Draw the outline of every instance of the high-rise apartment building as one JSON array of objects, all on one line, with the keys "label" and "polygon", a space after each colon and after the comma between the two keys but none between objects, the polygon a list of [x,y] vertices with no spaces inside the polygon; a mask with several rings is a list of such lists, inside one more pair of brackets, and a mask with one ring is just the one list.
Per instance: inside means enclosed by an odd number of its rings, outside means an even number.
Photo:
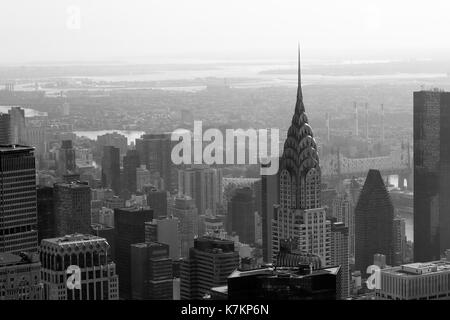
[{"label": "high-rise apartment building", "polygon": [[135,150],[128,150],[126,154],[123,159],[123,173],[124,179],[122,187],[132,194],[136,193],[137,189],[136,175],[136,171],[140,166],[140,162],[139,153]]},{"label": "high-rise apartment building", "polygon": [[9,145],[5,146],[0,146],[0,186],[1,190],[0,195],[0,253],[14,253],[18,254],[22,252],[37,252],[38,246],[36,183],[36,172],[34,152],[34,148],[18,145]]},{"label": "high-rise apartment building", "polygon": [[418,262],[439,260],[443,252],[450,247],[450,121],[450,92],[444,92],[436,90],[414,92],[414,260]]},{"label": "high-rise apartment building", "polygon": [[[49,239],[44,239],[41,244],[40,257],[42,264],[42,279],[44,286],[44,298],[48,300],[117,300],[118,296],[119,284],[115,264],[108,259],[110,247],[106,239],[92,235],[84,234],[72,234],[61,237]],[[80,288],[69,288],[67,284],[68,278],[71,275],[67,273],[68,266],[78,266],[80,273]]]},{"label": "high-rise apartment building", "polygon": [[256,220],[255,215],[255,200],[253,196],[253,191],[249,188],[241,188],[236,190],[228,204],[227,227],[227,232],[231,235],[234,231],[239,237],[239,241],[242,243],[251,244],[255,243]]},{"label": "high-rise apartment building", "polygon": [[169,257],[174,261],[180,259],[180,249],[179,226],[179,222],[178,218],[170,217],[159,219],[154,219],[149,222],[145,222],[145,242],[157,242],[169,245]]},{"label": "high-rise apartment building", "polygon": [[332,207],[332,217],[336,219],[337,222],[342,222],[348,228],[349,248],[349,253],[350,257],[354,257],[355,243],[355,232],[354,209],[355,205],[353,203],[350,196],[346,193],[339,195],[339,196],[333,200]]},{"label": "high-rise apartment building", "polygon": [[[264,262],[272,262],[272,256],[273,258],[272,249],[272,222],[274,214],[274,205],[279,204],[279,186],[278,173],[274,175],[263,175],[261,178],[261,185],[262,183],[261,192],[262,192],[261,199],[261,207],[262,229],[263,258]],[[273,160],[278,162],[278,159]]]},{"label": "high-rise apartment building", "polygon": [[54,200],[53,187],[47,187],[37,186],[37,209],[38,231],[38,243],[40,243],[42,239],[52,238],[56,236],[55,217],[56,217],[55,212]]},{"label": "high-rise apartment building", "polygon": [[1,113],[0,114],[0,145],[9,145],[12,143],[11,130],[11,119],[9,114]]}]

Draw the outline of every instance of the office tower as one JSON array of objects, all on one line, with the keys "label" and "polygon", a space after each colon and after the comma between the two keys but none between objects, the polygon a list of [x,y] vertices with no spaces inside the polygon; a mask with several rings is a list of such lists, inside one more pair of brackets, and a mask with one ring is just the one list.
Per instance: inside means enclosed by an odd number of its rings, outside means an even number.
[{"label": "office tower", "polygon": [[117,273],[120,280],[120,298],[125,299],[131,299],[131,266],[130,261],[132,244],[141,243],[145,241],[145,222],[153,220],[153,211],[148,207],[146,208],[122,208],[114,210],[115,224],[115,244],[116,248],[115,252],[115,256],[117,268]]},{"label": "office tower", "polygon": [[329,266],[331,262],[330,244],[331,230],[331,224],[326,215],[326,210],[321,204],[321,172],[316,144],[311,127],[308,123],[308,119],[305,113],[301,84],[300,59],[299,51],[298,84],[297,99],[294,113],[284,146],[283,154],[280,160],[279,175],[279,205],[275,207],[275,211],[272,223],[272,255],[274,259],[280,248],[281,240],[293,238],[297,245],[297,249],[321,256],[323,266]]},{"label": "office tower", "polygon": [[89,234],[91,229],[91,188],[86,184],[76,182],[71,183],[58,183],[54,185],[54,209],[56,214],[55,218],[56,236],[62,236],[75,233],[82,233]]},{"label": "office tower", "polygon": [[394,209],[388,192],[385,186],[380,173],[378,170],[369,170],[367,177],[355,209],[355,269],[365,273],[368,266],[372,265],[372,256],[377,253],[386,255],[388,265],[391,265],[393,261],[393,231]]},{"label": "office tower", "polygon": [[146,186],[150,186],[152,181],[152,176],[149,170],[146,169],[145,165],[142,165],[136,169],[136,183],[137,191],[141,192],[144,190]]},{"label": "office tower", "polygon": [[267,263],[272,262],[272,221],[274,213],[274,205],[279,203],[279,186],[278,173],[274,175],[261,175],[262,187],[262,197],[261,195],[262,202],[261,206],[262,216],[262,231],[263,253],[263,260]]},{"label": "office tower", "polygon": [[259,300],[333,300],[337,300],[337,289],[336,285],[339,281],[340,267],[327,268],[311,271],[308,266],[299,266],[301,267],[283,268],[265,268],[249,270],[245,271],[237,270],[232,273],[228,279],[227,284],[227,296],[229,300],[248,300],[249,298]]},{"label": "office tower", "polygon": [[220,169],[211,168],[205,165],[196,165],[189,168],[178,170],[178,193],[189,196],[194,199],[198,210],[199,214],[204,214],[209,213],[213,215],[217,214],[217,205],[222,203],[223,183],[222,170]]},{"label": "office tower", "polygon": [[199,219],[198,234],[200,236],[209,235],[216,236],[226,232],[225,229],[225,217],[221,216],[203,215],[199,215]]},{"label": "office tower", "polygon": [[14,144],[21,144],[25,143],[24,138],[26,130],[25,117],[25,110],[19,107],[13,107],[7,112],[10,116],[11,130],[11,143]]},{"label": "office tower", "polygon": [[0,195],[0,253],[9,253],[36,252],[38,248],[37,211],[36,188],[36,175],[34,149],[30,147],[15,145],[0,146],[0,186],[1,190]]},{"label": "office tower", "polygon": [[0,253],[0,300],[42,300],[41,265],[39,259],[39,255],[35,253],[31,254],[23,254]]},{"label": "office tower", "polygon": [[170,208],[170,214],[179,219],[179,232],[181,251],[181,257],[184,258],[188,257],[189,253],[189,249],[194,246],[194,239],[198,234],[198,227],[199,221],[197,209],[195,206],[195,203],[193,199],[187,196],[182,195],[175,198],[174,206]]},{"label": "office tower", "polygon": [[334,266],[340,266],[341,269],[340,282],[338,285],[337,299],[344,299],[348,298],[350,293],[349,290],[350,282],[349,278],[350,274],[349,255],[349,242],[348,227],[342,222],[336,222],[332,224],[331,231],[332,236],[331,237],[331,264]]},{"label": "office tower", "polygon": [[239,237],[240,242],[248,244],[255,244],[255,203],[253,195],[253,191],[249,188],[241,188],[236,190],[234,195],[228,204],[227,227],[228,225],[227,232],[231,235],[234,231]]},{"label": "office tower", "polygon": [[358,103],[354,102],[354,119],[355,125],[354,132],[356,137],[360,136],[359,135],[359,130],[358,117],[358,113],[357,104]]},{"label": "office tower", "polygon": [[164,183],[166,190],[171,191],[175,190],[177,181],[176,169],[171,159],[172,146],[177,142],[171,142],[171,134],[143,134],[140,139],[136,139],[136,150],[138,151],[142,165],[143,163],[152,174],[158,172],[164,181]]},{"label": "office tower", "polygon": [[27,145],[33,146],[35,149],[35,154],[38,159],[46,154],[47,148],[47,127],[40,124],[28,124],[26,128],[26,136],[25,140]]},{"label": "office tower", "polygon": [[396,217],[393,222],[394,229],[393,233],[394,249],[393,265],[396,266],[400,265],[404,263],[406,258],[407,245],[406,230],[406,220],[400,217]]},{"label": "office tower", "polygon": [[[88,234],[77,234],[79,233],[48,239],[44,239],[41,244],[40,257],[42,265],[42,272],[44,287],[44,298],[47,300],[118,300],[119,283],[114,262],[109,261],[108,257],[110,248],[108,242],[103,238]],[[80,283],[81,289],[71,289],[67,287],[66,283],[68,279],[67,268],[72,265],[80,267],[81,276]]]},{"label": "office tower", "polygon": [[381,286],[380,290],[376,290],[376,298],[382,300],[450,300],[450,285],[448,280],[450,276],[450,263],[448,259],[430,262],[405,264],[400,266],[382,269],[380,272],[380,280]]},{"label": "office tower", "polygon": [[235,250],[233,241],[219,239],[210,237],[202,237],[195,239],[194,248],[190,248],[189,258],[182,261],[180,274],[181,300],[201,299],[210,292],[211,288],[226,285],[227,279],[231,274],[239,265],[239,254]]},{"label": "office tower", "polygon": [[152,187],[148,187],[143,190],[145,193],[147,197],[147,203],[154,211],[154,215],[159,218],[162,217],[167,217],[167,192],[163,190],[159,190],[156,188]]},{"label": "office tower", "polygon": [[58,174],[61,176],[68,174],[72,174],[75,173],[76,168],[75,155],[75,151],[73,147],[72,142],[71,140],[63,140],[60,148],[58,151],[58,158],[57,162]]},{"label": "office tower", "polygon": [[145,223],[145,242],[156,242],[163,243],[168,245],[170,250],[169,256],[172,260],[176,260],[180,258],[180,249],[179,226],[179,219],[172,217],[167,217],[162,219],[154,219],[151,221]]},{"label": "office tower", "polygon": [[91,230],[90,234],[94,235],[101,238],[105,238],[108,243],[110,247],[110,249],[108,253],[108,258],[112,261],[116,261],[115,258],[115,234],[114,227],[98,224],[92,224],[91,226]]},{"label": "office tower", "polygon": [[450,247],[450,144],[449,140],[450,134],[450,92],[436,91],[426,91],[414,92],[414,260],[418,262],[438,260],[443,252]]},{"label": "office tower", "polygon": [[52,187],[45,187],[37,186],[37,210],[38,232],[38,243],[40,243],[42,239],[52,238],[56,236],[55,217],[54,196]]},{"label": "office tower", "polygon": [[169,257],[169,245],[155,242],[149,242],[131,245],[131,274],[132,300],[173,300],[173,278],[172,261]]},{"label": "office tower", "polygon": [[0,145],[9,145],[12,143],[11,130],[11,119],[9,114],[0,113]]},{"label": "office tower", "polygon": [[137,150],[128,150],[126,154],[123,159],[123,166],[124,176],[123,187],[127,190],[132,194],[136,193],[137,189],[136,174],[136,169],[140,167],[140,162],[139,155]]},{"label": "office tower", "polygon": [[354,205],[350,197],[347,193],[345,193],[335,198],[332,204],[332,215],[338,222],[342,222],[348,228],[349,248],[349,256],[354,258],[355,242],[355,231]]},{"label": "office tower", "polygon": [[106,146],[103,148],[102,167],[102,186],[106,188],[111,188],[114,192],[115,195],[119,195],[121,190],[120,173],[120,150],[112,146]]},{"label": "office tower", "polygon": [[106,146],[112,146],[119,149],[122,155],[126,153],[128,145],[128,141],[126,136],[118,133],[116,132],[112,132],[114,133],[107,133],[103,135],[97,137],[97,151],[101,156],[103,153],[105,145]]}]

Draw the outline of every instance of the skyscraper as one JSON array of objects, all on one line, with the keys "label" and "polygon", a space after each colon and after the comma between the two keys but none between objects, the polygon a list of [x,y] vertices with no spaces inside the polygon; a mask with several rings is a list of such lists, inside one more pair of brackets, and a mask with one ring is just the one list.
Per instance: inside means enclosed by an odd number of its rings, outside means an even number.
[{"label": "skyscraper", "polygon": [[13,107],[7,112],[10,116],[11,130],[11,143],[14,144],[22,144],[25,142],[24,139],[26,131],[25,118],[25,110],[20,107]]},{"label": "skyscraper", "polygon": [[348,229],[349,251],[349,256],[354,257],[355,238],[354,217],[354,205],[350,197],[347,193],[344,193],[339,196],[333,200],[332,207],[332,214],[333,218],[336,218],[337,222],[342,222]]},{"label": "skyscraper", "polygon": [[331,244],[332,245],[331,252],[331,264],[334,266],[340,266],[341,269],[340,282],[337,287],[338,287],[337,298],[340,299],[345,299],[349,297],[350,278],[349,253],[349,228],[342,222],[336,222],[332,224],[331,231],[332,235]]},{"label": "skyscraper", "polygon": [[72,142],[71,140],[63,140],[60,148],[58,151],[58,158],[57,162],[58,174],[62,176],[68,174],[73,174],[76,168],[75,155],[75,151],[73,147]]},{"label": "skyscraper", "polygon": [[123,208],[114,210],[115,226],[115,243],[116,249],[115,255],[117,270],[121,284],[119,288],[120,290],[120,298],[125,299],[130,299],[131,295],[131,244],[142,243],[145,241],[145,222],[153,220],[153,211],[148,207],[146,208]]},{"label": "skyscraper", "polygon": [[68,234],[79,233],[89,234],[91,231],[91,189],[87,184],[76,182],[71,183],[58,183],[54,185],[54,209],[56,213],[55,220],[56,232],[56,236],[63,236]]},{"label": "skyscraper", "polygon": [[[48,300],[118,300],[118,279],[114,262],[108,260],[110,246],[105,239],[93,235],[77,234],[72,234],[56,238],[48,239],[44,239],[41,244],[40,256],[42,264],[42,269],[44,288],[44,298]],[[67,268],[72,265],[79,266],[81,274],[81,289],[71,289],[67,287]]]},{"label": "skyscraper", "polygon": [[154,212],[154,216],[158,218],[167,217],[167,191],[159,190],[157,188],[151,187],[149,188],[144,188],[147,198],[147,204],[152,208]]},{"label": "skyscraper", "polygon": [[38,248],[37,211],[36,188],[36,171],[35,164],[34,149],[30,147],[15,145],[9,145],[7,146],[0,146],[0,186],[1,190],[0,195],[0,253],[20,253],[25,251],[36,252]]},{"label": "skyscraper", "polygon": [[211,168],[205,165],[196,165],[182,170],[178,170],[178,193],[189,196],[195,200],[196,206],[200,215],[207,213],[214,215],[217,213],[217,205],[222,202],[223,183],[222,170],[220,169]]},{"label": "skyscraper", "polygon": [[394,229],[393,233],[394,249],[393,265],[396,266],[400,265],[404,263],[406,258],[407,245],[406,228],[406,219],[399,217],[394,218]]},{"label": "skyscraper", "polygon": [[370,170],[368,174],[355,209],[355,269],[365,273],[368,266],[372,265],[374,254],[381,254],[385,255],[387,264],[391,265],[393,261],[393,231],[394,209],[388,192],[379,171],[377,170]]},{"label": "skyscraper", "polygon": [[255,244],[255,200],[253,196],[253,191],[249,188],[241,188],[236,190],[234,195],[228,204],[228,213],[227,218],[228,232],[230,233],[235,232],[239,237],[239,241],[242,243],[251,244]]},{"label": "skyscraper", "polygon": [[164,181],[165,189],[169,191],[176,189],[177,177],[175,167],[171,159],[171,153],[174,142],[171,141],[171,134],[143,134],[140,139],[136,139],[136,149],[139,153],[141,164],[144,164],[152,174],[158,172]]},{"label": "skyscraper", "polygon": [[174,206],[170,210],[171,214],[179,219],[179,231],[181,251],[181,257],[184,258],[188,257],[189,253],[189,249],[194,246],[194,238],[199,234],[198,230],[199,220],[197,209],[193,199],[187,196],[176,196]]},{"label": "skyscraper", "polygon": [[0,113],[0,145],[8,145],[12,143],[11,132],[11,119],[9,114]]},{"label": "skyscraper", "polygon": [[272,241],[272,254],[274,259],[279,250],[281,241],[285,239],[294,239],[299,250],[315,254],[321,257],[323,266],[329,266],[331,261],[330,249],[331,223],[326,218],[326,210],[321,205],[321,172],[317,147],[304,107],[301,83],[300,60],[300,52],[299,50],[298,84],[297,98],[294,115],[285,141],[283,154],[280,160],[279,177],[279,204],[276,208],[273,220]]},{"label": "skyscraper", "polygon": [[123,164],[124,176],[123,187],[131,193],[136,193],[137,188],[136,179],[136,169],[140,166],[140,162],[139,155],[137,150],[128,150],[126,154],[123,159]]},{"label": "skyscraper", "polygon": [[173,260],[178,260],[180,257],[180,250],[179,227],[179,222],[177,218],[171,217],[166,217],[161,219],[154,219],[151,221],[145,223],[145,242],[157,242],[167,244],[169,247],[169,257]]},{"label": "skyscraper", "polygon": [[436,91],[426,91],[414,92],[414,260],[418,262],[439,260],[441,255],[445,250],[450,248],[450,122],[450,92]]},{"label": "skyscraper", "polygon": [[262,225],[263,258],[266,263],[272,262],[272,244],[272,221],[274,214],[274,207],[279,201],[279,186],[278,173],[274,175],[264,175],[261,177],[262,187],[261,205]]},{"label": "skyscraper", "polygon": [[105,146],[103,150],[102,165],[102,185],[106,188],[110,188],[114,191],[115,195],[119,195],[121,190],[120,173],[120,150],[112,146]]},{"label": "skyscraper", "polygon": [[37,200],[38,240],[39,244],[42,239],[52,238],[56,236],[55,217],[54,196],[52,187],[44,187],[38,186],[37,191]]},{"label": "skyscraper", "polygon": [[235,250],[233,241],[219,239],[210,237],[202,237],[195,240],[194,247],[190,249],[189,258],[182,261],[180,274],[181,284],[181,299],[185,300],[194,299],[202,299],[214,287],[222,286],[227,284],[227,279],[231,274],[239,265],[239,254]]},{"label": "skyscraper", "polygon": [[172,259],[169,258],[169,245],[156,242],[147,242],[131,245],[131,277],[132,299],[139,300],[173,300],[173,274]]}]

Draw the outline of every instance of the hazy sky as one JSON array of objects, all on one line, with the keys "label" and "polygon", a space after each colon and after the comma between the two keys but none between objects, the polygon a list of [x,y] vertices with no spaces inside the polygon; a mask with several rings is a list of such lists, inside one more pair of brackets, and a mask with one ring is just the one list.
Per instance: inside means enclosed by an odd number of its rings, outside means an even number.
[{"label": "hazy sky", "polygon": [[[301,42],[303,55],[308,59],[334,58],[339,59],[375,59],[405,57],[427,58],[450,51],[450,0],[411,1],[395,0],[366,1],[362,0],[316,0],[312,1],[294,0],[84,0],[13,0],[0,3],[0,64],[13,62],[81,60],[131,60],[138,57],[205,58],[270,58],[274,59],[295,58],[297,40]],[[77,10],[81,14],[78,26]]]}]

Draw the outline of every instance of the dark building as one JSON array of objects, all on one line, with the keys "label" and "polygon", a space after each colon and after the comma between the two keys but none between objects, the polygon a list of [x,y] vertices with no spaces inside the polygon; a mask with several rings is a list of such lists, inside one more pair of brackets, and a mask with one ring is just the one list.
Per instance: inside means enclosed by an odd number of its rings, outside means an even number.
[{"label": "dark building", "polygon": [[272,261],[272,221],[274,214],[274,207],[279,201],[279,185],[278,174],[273,175],[261,175],[261,190],[262,194],[261,199],[261,207],[262,229],[263,256],[263,260],[268,263]]},{"label": "dark building", "polygon": [[234,194],[228,204],[227,226],[229,226],[228,230],[230,233],[235,232],[239,237],[239,241],[243,243],[250,244],[255,243],[255,201],[252,189],[247,187],[248,188],[242,188],[236,189]]},{"label": "dark building", "polygon": [[172,261],[169,257],[169,245],[156,242],[133,244],[131,247],[131,274],[132,300],[173,300],[173,270]]},{"label": "dark building", "polygon": [[114,228],[99,224],[93,224],[91,234],[96,236],[99,237],[106,239],[110,247],[108,258],[109,258],[113,261],[115,261],[115,232]]},{"label": "dark building", "polygon": [[0,145],[8,145],[12,143],[11,136],[11,118],[9,114],[0,113]]},{"label": "dark building", "polygon": [[136,169],[140,166],[140,162],[139,153],[135,150],[128,150],[126,154],[123,159],[123,178],[124,176],[123,187],[132,194],[136,193],[137,188],[136,177]]},{"label": "dark building", "polygon": [[450,249],[450,92],[443,92],[437,91],[426,91],[414,92],[414,261],[421,262],[439,260],[442,254],[446,249]]},{"label": "dark building", "polygon": [[60,148],[58,154],[58,159],[57,163],[58,171],[59,175],[73,174],[76,168],[75,155],[75,151],[71,140],[63,140]]},{"label": "dark building", "polygon": [[177,188],[177,173],[174,164],[172,163],[171,156],[172,147],[175,143],[171,141],[171,134],[143,134],[140,139],[136,139],[136,150],[138,151],[141,163],[145,165],[152,174],[158,172],[164,181],[165,190],[172,191]]},{"label": "dark building", "polygon": [[155,218],[163,218],[167,217],[167,192],[162,190],[158,190],[157,188],[153,188],[145,187],[144,190],[146,194],[147,198],[147,204],[153,209]]},{"label": "dark building", "polygon": [[234,249],[234,242],[210,237],[201,237],[194,240],[194,248],[190,248],[189,258],[182,261],[180,273],[180,295],[183,300],[201,299],[206,295],[210,294],[211,288],[226,285],[227,279],[234,270],[238,268],[239,264],[239,254]]},{"label": "dark building", "polygon": [[244,271],[235,270],[228,280],[228,286],[227,291],[229,300],[248,300],[249,298],[257,300],[336,300],[337,283],[339,283],[340,271],[340,267],[333,267],[312,271],[306,266],[294,268],[266,268]]},{"label": "dark building", "polygon": [[378,170],[370,170],[368,174],[355,209],[355,269],[365,273],[367,267],[373,264],[373,256],[376,254],[382,254],[386,256],[386,261],[388,265],[392,264],[394,251],[393,244],[393,231],[394,209],[391,200],[380,173]]},{"label": "dark building", "polygon": [[102,165],[102,183],[103,187],[112,189],[115,195],[119,195],[121,190],[120,173],[120,149],[112,146],[105,146],[103,150]]},{"label": "dark building", "polygon": [[53,188],[49,187],[38,186],[37,191],[37,197],[38,231],[38,242],[40,243],[42,239],[54,238],[56,235],[55,214]]},{"label": "dark building", "polygon": [[0,253],[9,253],[18,254],[25,251],[36,252],[38,248],[37,211],[36,188],[36,172],[34,152],[34,148],[30,147],[15,145],[4,145],[0,147],[0,249]]},{"label": "dark building", "polygon": [[91,234],[91,189],[86,183],[74,182],[72,183],[58,183],[54,185],[54,200],[55,222],[56,236],[58,237],[76,233]]},{"label": "dark building", "polygon": [[120,209],[114,209],[115,239],[115,255],[117,270],[120,282],[119,293],[121,299],[130,299],[132,295],[131,290],[131,245],[145,242],[145,222],[153,220],[153,211],[149,208],[122,208]]}]

